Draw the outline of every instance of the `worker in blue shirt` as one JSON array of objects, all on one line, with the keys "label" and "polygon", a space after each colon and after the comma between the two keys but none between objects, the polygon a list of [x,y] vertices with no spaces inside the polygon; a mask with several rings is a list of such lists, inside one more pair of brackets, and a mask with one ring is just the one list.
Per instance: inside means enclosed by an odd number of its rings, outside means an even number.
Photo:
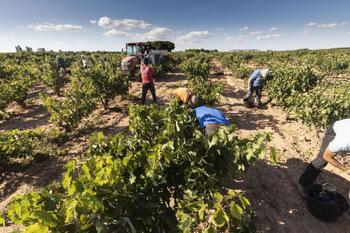
[{"label": "worker in blue shirt", "polygon": [[230,123],[220,111],[216,109],[207,107],[208,106],[201,106],[194,109],[195,110],[195,114],[201,128],[205,129],[207,135],[211,135],[215,133],[219,128],[220,126],[225,125],[229,125]]},{"label": "worker in blue shirt", "polygon": [[254,105],[259,108],[264,84],[264,80],[267,76],[269,71],[266,67],[265,69],[258,69],[254,71],[250,78],[248,82],[248,91],[247,96],[242,100],[247,103],[254,93],[255,92],[256,97]]}]

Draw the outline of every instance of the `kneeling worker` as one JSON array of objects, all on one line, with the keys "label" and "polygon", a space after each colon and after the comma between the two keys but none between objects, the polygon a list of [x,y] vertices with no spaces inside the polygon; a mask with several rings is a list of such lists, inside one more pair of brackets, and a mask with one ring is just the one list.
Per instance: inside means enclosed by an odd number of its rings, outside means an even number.
[{"label": "kneeling worker", "polygon": [[212,135],[223,125],[229,125],[230,123],[220,111],[216,109],[207,107],[205,106],[201,106],[196,108],[195,109],[195,114],[201,128],[205,129],[206,132],[208,136]]},{"label": "kneeling worker", "polygon": [[345,119],[335,122],[333,126],[329,127],[325,134],[321,147],[320,151],[317,157],[308,165],[303,173],[299,179],[298,190],[303,197],[305,194],[304,192],[307,187],[315,182],[322,169],[329,163],[333,166],[339,169],[350,176],[350,168],[346,167],[333,157],[339,153],[346,153],[348,156],[350,152],[350,119]]},{"label": "kneeling worker", "polygon": [[193,93],[189,88],[178,88],[174,90],[172,94],[174,96],[180,101],[184,104],[191,104],[193,106],[197,105],[198,101],[198,97],[195,95]]}]

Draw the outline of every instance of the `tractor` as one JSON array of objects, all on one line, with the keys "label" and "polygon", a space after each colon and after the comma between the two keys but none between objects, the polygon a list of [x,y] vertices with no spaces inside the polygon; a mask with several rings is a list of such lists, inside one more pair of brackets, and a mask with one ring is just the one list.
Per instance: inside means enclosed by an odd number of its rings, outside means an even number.
[{"label": "tractor", "polygon": [[121,66],[122,71],[123,73],[132,77],[139,71],[139,66],[141,62],[141,61],[145,56],[149,57],[152,64],[156,66],[160,65],[162,57],[165,56],[167,51],[163,50],[152,50],[147,42],[138,42],[136,43],[127,43],[126,46],[126,57],[122,59]]}]

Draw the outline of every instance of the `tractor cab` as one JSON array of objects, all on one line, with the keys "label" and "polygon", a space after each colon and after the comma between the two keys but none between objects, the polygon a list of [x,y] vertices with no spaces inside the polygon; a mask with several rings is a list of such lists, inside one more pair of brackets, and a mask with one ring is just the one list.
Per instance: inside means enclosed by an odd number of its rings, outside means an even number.
[{"label": "tractor cab", "polygon": [[148,44],[144,42],[139,42],[137,43],[127,43],[126,46],[126,57],[123,58],[121,64],[122,73],[132,76],[136,73],[143,57],[147,52],[148,54]]},{"label": "tractor cab", "polygon": [[127,56],[138,56],[143,55],[147,50],[148,52],[148,47],[147,43],[141,42],[137,43],[127,43],[126,46],[126,50]]},{"label": "tractor cab", "polygon": [[139,71],[139,67],[142,59],[146,56],[150,59],[152,65],[156,65],[156,66],[160,65],[162,58],[166,55],[167,51],[165,50],[155,50],[150,48],[148,43],[146,42],[137,42],[135,43],[127,43],[126,46],[126,57],[123,58],[121,64],[121,68],[123,73],[128,75],[133,76]]}]

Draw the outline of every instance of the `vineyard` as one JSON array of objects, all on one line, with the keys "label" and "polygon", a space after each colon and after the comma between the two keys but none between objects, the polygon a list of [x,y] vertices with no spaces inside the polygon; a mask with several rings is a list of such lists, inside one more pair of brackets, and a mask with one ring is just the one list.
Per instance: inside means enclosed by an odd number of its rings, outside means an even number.
[{"label": "vineyard", "polygon": [[[340,222],[329,225],[318,221],[309,214],[294,187],[299,175],[318,150],[325,127],[336,120],[350,117],[350,51],[345,49],[313,51],[305,50],[277,52],[230,52],[204,51],[170,52],[157,68],[155,84],[159,105],[141,105],[141,83],[123,74],[120,67],[123,54],[103,52],[47,52],[43,53],[23,52],[0,55],[0,216],[1,232],[84,232],[88,233],[185,232],[332,232],[349,232],[346,222],[350,220],[348,212]],[[221,127],[213,136],[207,136],[199,126],[193,110],[171,99],[171,92],[178,87],[189,87],[199,98],[199,104],[219,108],[231,122],[231,126]],[[250,75],[257,67],[268,66],[270,71],[263,94],[263,109],[247,109],[242,102]],[[321,180],[339,184],[338,191],[347,197],[349,178],[335,170],[325,171]],[[56,56],[64,58],[66,71],[57,66]],[[81,60],[82,54],[92,63],[84,68]]]}]

